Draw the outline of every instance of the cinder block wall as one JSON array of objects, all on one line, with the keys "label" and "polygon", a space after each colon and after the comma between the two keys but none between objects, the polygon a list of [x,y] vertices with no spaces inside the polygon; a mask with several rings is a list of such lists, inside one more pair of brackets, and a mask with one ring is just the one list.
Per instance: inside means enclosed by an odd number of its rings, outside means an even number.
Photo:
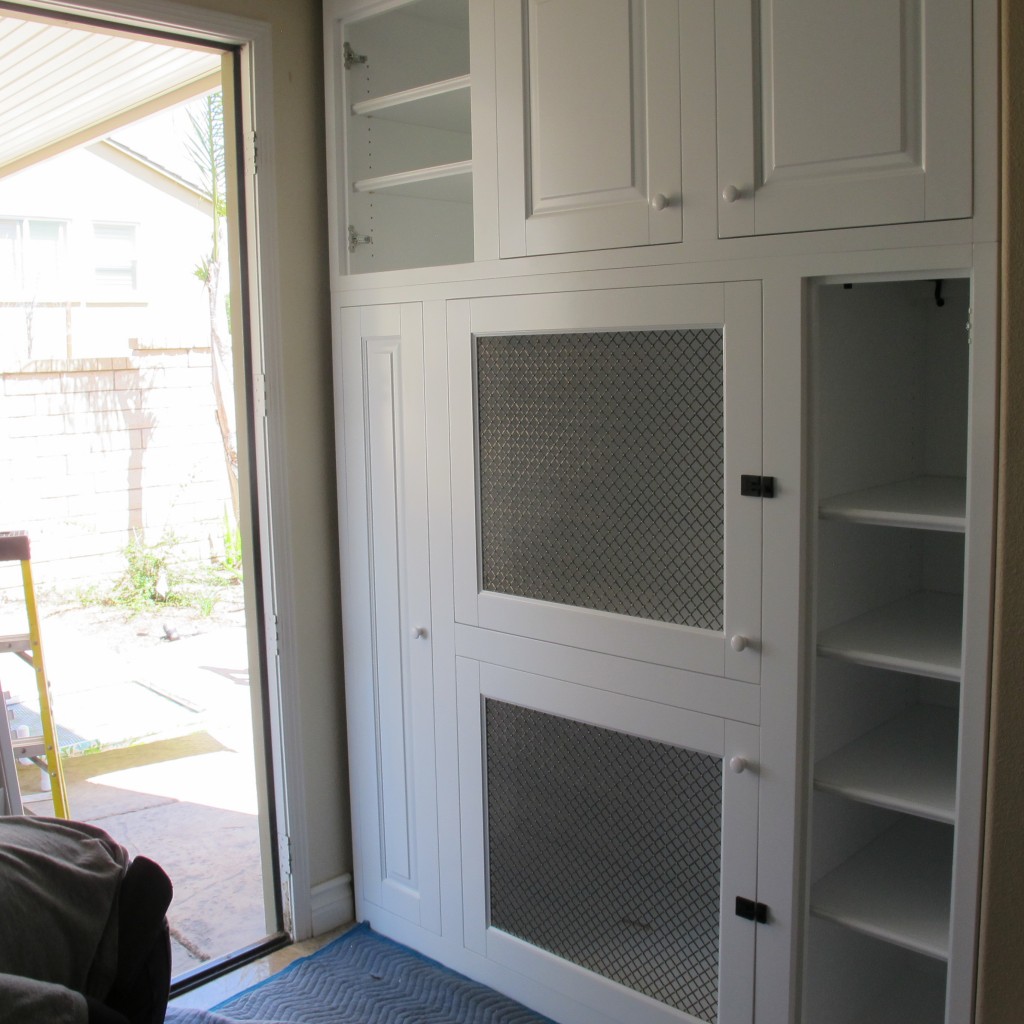
[{"label": "cinder block wall", "polygon": [[[212,390],[209,349],[140,351],[127,358],[82,360],[69,363],[35,363],[22,370],[0,373],[0,530],[24,530],[31,536],[33,572],[37,589],[72,595],[85,587],[107,585],[125,569],[124,549],[136,533],[150,545],[173,533],[197,560],[223,555],[224,511],[230,512],[230,494]],[[22,597],[20,577],[0,565],[0,601]]]}]

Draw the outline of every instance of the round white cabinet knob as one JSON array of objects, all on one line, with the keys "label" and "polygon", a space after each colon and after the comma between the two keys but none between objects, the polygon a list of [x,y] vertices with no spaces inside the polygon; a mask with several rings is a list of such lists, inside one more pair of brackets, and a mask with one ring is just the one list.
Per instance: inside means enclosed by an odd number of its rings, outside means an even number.
[{"label": "round white cabinet knob", "polygon": [[412,639],[423,639],[427,637],[427,632],[426,628],[422,627],[415,627],[412,631]]},{"label": "round white cabinet knob", "polygon": [[734,185],[731,184],[724,187],[721,194],[724,200],[729,203],[733,203],[739,199],[741,195],[740,190]]},{"label": "round white cabinet knob", "polygon": [[748,641],[745,636],[737,634],[733,636],[730,641],[730,645],[734,651],[739,652],[745,650],[748,645]]},{"label": "round white cabinet knob", "polygon": [[655,211],[660,211],[666,208],[669,204],[668,198],[662,193],[657,193],[651,199],[650,204]]},{"label": "round white cabinet knob", "polygon": [[730,759],[729,765],[732,771],[738,774],[744,772],[748,766],[748,763],[746,759],[740,756],[735,756]]}]

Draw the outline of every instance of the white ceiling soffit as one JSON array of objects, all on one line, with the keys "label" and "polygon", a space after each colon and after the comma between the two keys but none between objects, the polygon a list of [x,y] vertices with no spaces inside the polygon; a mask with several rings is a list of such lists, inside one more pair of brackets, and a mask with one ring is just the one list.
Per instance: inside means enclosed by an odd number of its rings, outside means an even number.
[{"label": "white ceiling soffit", "polygon": [[91,142],[128,123],[219,86],[221,51],[129,34],[113,34],[87,26],[11,16],[0,10],[0,176],[9,174],[68,149]]}]

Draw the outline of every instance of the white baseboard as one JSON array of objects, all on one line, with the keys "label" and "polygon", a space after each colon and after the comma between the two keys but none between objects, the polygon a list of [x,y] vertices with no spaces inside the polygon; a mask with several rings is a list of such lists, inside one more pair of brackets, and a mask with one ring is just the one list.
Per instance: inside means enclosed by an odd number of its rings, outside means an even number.
[{"label": "white baseboard", "polygon": [[351,874],[345,874],[312,887],[310,897],[313,936],[320,935],[353,921],[355,916],[354,895]]}]

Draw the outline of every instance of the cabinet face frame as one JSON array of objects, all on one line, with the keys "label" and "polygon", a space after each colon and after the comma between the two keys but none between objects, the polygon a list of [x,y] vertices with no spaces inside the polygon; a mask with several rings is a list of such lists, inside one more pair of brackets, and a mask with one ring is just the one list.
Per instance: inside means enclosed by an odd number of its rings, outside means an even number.
[{"label": "cabinet face frame", "polygon": [[[466,948],[539,983],[539,989],[561,990],[574,999],[615,1020],[641,1019],[652,1024],[700,1023],[697,1019],[580,967],[491,926],[488,917],[487,828],[483,699],[493,698],[592,725],[722,757],[722,811],[719,940],[719,1020],[737,1024],[753,1020],[755,924],[734,914],[736,896],[756,899],[759,737],[755,726],[594,690],[555,678],[536,675],[458,657],[456,663],[462,818],[464,937]],[[748,766],[738,773],[728,765],[735,756],[743,758]]]},{"label": "cabinet face frame", "polygon": [[372,920],[374,905],[436,933],[441,930],[433,716],[434,712],[423,375],[423,319],[419,304],[343,309],[335,351],[336,389],[340,407],[339,446],[345,452],[341,536],[348,731],[352,763],[378,770],[354,772],[351,779],[357,907],[360,917]]},{"label": "cabinet face frame", "polygon": [[[762,499],[740,496],[740,474],[761,475],[761,296],[758,282],[739,282],[723,285],[689,285],[450,301],[448,308],[449,369],[452,436],[452,478],[456,622],[730,679],[758,682],[760,670],[761,535]],[[497,334],[594,332],[712,326],[724,328],[724,533],[723,630],[719,632],[483,591],[476,433],[475,336]],[[728,640],[739,634],[747,644],[737,651]]]},{"label": "cabinet face frame", "polygon": [[[899,53],[894,66],[876,68],[877,89],[885,72],[896,85],[889,92],[889,140],[872,139],[873,153],[841,153],[850,132],[836,131],[834,155],[786,135],[779,118],[787,112],[784,99],[815,94],[814,84],[783,81],[793,64],[775,52],[780,44],[798,42],[784,33],[809,32],[807,14],[819,5],[813,0],[716,0],[719,197],[719,237],[727,237],[970,217],[972,210],[972,5],[962,0],[878,0],[895,26]],[[878,104],[861,100],[860,106],[867,114]],[[860,127],[866,136],[874,135],[866,120]],[[858,7],[856,17],[871,18]],[[836,54],[837,67],[845,55]],[[854,10],[840,3],[839,10]]]},{"label": "cabinet face frame", "polygon": [[[501,258],[682,241],[683,233],[680,90],[680,18],[677,0],[601,0],[605,11],[598,15],[589,0],[495,0],[499,229],[499,253]],[[593,172],[601,156],[614,154],[619,173],[613,179],[587,182],[579,178]],[[596,90],[605,94],[597,109],[582,110],[582,95]],[[559,151],[572,155],[577,165],[559,166]],[[576,81],[586,72],[592,76],[591,86]],[[595,50],[601,56],[588,68]]]}]

